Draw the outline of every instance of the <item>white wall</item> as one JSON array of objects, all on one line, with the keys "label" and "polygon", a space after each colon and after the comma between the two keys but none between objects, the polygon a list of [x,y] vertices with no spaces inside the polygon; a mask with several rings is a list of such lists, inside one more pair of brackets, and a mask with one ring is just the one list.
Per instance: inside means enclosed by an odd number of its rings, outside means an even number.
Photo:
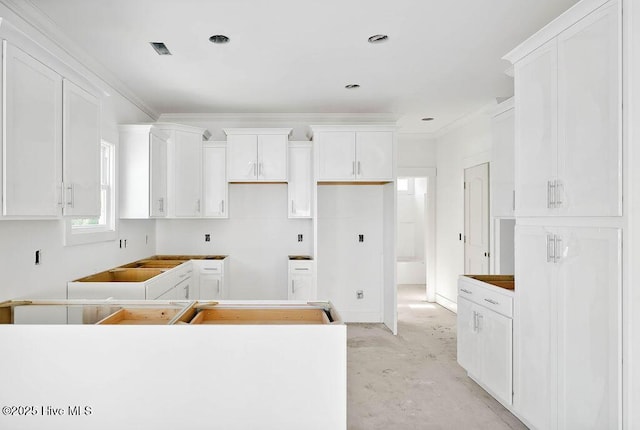
[{"label": "white wall", "polygon": [[[64,224],[60,219],[48,221],[0,221],[0,271],[2,278],[0,285],[0,300],[23,298],[66,298],[66,281],[153,254],[155,246],[155,234],[153,221],[121,221],[119,237],[127,240],[127,249],[120,249],[117,241],[106,242],[87,245],[63,246]],[[84,67],[66,55],[60,47],[52,43],[48,37],[24,22],[3,5],[0,5],[0,15],[55,54],[60,56],[95,85],[111,96],[104,95],[102,99],[102,137],[117,144],[117,131],[116,124],[122,122],[150,122],[150,117],[93,74],[88,73]],[[41,250],[42,260],[38,267],[34,263],[36,250]]]},{"label": "white wall", "polygon": [[397,134],[398,155],[397,168],[409,168],[413,167],[417,168],[436,167],[437,159],[437,140],[430,134],[423,134],[401,133]]},{"label": "white wall", "polygon": [[[287,184],[229,184],[229,219],[187,220],[156,220],[157,254],[216,254],[229,255],[229,276],[226,280],[229,287],[229,299],[287,299],[288,255],[312,255],[312,221],[308,219],[287,219]],[[206,243],[203,236],[207,233],[211,235],[211,241]],[[298,234],[303,234],[303,242],[297,242]]]},{"label": "white wall", "polygon": [[470,117],[458,125],[450,128],[437,138],[437,167],[436,226],[436,299],[442,305],[455,308],[458,276],[464,272],[464,250],[463,241],[459,239],[459,235],[464,233],[464,169],[479,164],[490,161],[491,140],[491,126],[490,117],[484,110]]}]

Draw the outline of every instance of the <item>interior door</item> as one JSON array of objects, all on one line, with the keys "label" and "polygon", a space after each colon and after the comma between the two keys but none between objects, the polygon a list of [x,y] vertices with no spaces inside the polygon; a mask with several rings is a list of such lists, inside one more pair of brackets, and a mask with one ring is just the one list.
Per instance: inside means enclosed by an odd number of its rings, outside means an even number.
[{"label": "interior door", "polygon": [[464,178],[465,189],[464,193],[465,251],[465,274],[489,274],[489,163],[484,163],[464,170]]}]

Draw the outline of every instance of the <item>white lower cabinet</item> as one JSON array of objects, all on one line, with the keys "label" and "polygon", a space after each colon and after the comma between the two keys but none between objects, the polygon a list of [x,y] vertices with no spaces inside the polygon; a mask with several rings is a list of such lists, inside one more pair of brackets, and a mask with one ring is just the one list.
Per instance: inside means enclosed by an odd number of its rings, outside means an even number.
[{"label": "white lower cabinet", "polygon": [[488,285],[482,286],[476,281],[470,281],[462,276],[459,282],[458,309],[457,320],[458,363],[466,370],[468,374],[502,403],[507,406],[512,404],[512,359],[513,343],[512,292]]},{"label": "white lower cabinet", "polygon": [[313,300],[314,293],[313,290],[313,261],[309,260],[289,260],[288,289],[288,300],[301,300],[308,301]]},{"label": "white lower cabinet", "polygon": [[198,274],[198,280],[197,296],[192,297],[195,299],[206,300],[215,300],[228,298],[228,294],[225,282],[225,272],[229,272],[225,269],[227,258],[220,260],[193,260],[194,268]]},{"label": "white lower cabinet", "polygon": [[620,325],[621,321],[621,230],[616,228],[523,226],[516,226],[516,289],[514,363],[514,409],[527,425],[536,429],[616,429],[620,427],[621,385]]}]

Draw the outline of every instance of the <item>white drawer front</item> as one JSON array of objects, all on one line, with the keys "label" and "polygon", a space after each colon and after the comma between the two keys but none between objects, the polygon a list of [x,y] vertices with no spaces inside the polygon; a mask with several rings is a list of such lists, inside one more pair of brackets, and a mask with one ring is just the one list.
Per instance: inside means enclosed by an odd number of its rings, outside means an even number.
[{"label": "white drawer front", "polygon": [[311,274],[313,269],[313,261],[307,260],[289,260],[289,270],[291,274]]},{"label": "white drawer front", "polygon": [[467,299],[475,303],[490,309],[510,318],[513,318],[513,298],[510,290],[506,290],[492,285],[473,280],[469,280],[461,278],[458,283],[458,295]]}]

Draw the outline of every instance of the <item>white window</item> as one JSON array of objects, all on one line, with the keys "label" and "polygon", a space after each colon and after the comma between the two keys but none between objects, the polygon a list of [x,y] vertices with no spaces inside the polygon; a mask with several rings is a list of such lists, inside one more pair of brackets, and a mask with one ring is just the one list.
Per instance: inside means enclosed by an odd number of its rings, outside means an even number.
[{"label": "white window", "polygon": [[74,218],[66,221],[66,245],[73,245],[113,240],[116,239],[115,192],[115,147],[112,143],[101,141],[101,212],[99,217],[91,218]]}]

